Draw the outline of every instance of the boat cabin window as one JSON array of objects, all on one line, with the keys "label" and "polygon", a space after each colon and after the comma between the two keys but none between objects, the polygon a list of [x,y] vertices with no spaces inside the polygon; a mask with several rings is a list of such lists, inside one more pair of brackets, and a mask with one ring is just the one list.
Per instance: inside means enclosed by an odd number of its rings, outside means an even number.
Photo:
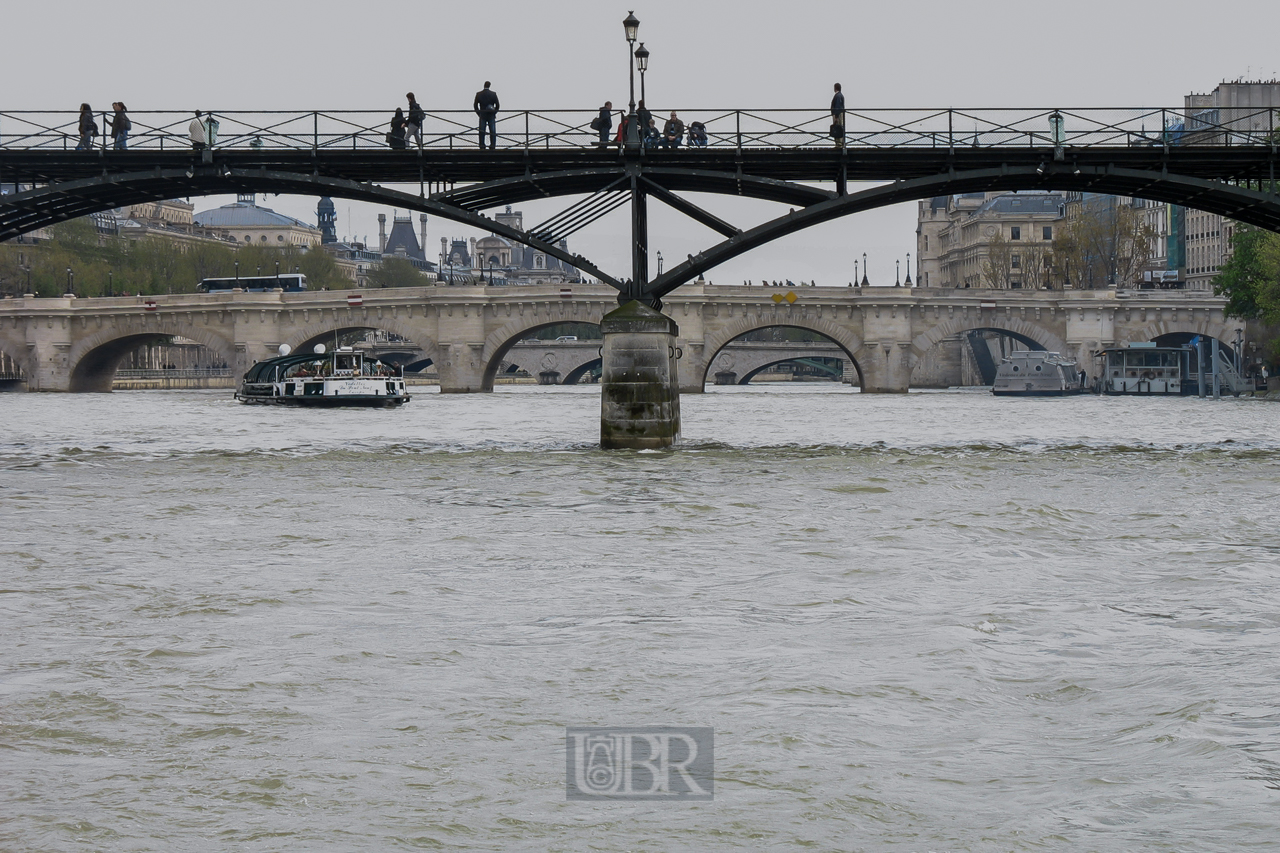
[{"label": "boat cabin window", "polygon": [[358,354],[347,354],[339,353],[334,355],[335,361],[335,371],[353,371],[358,370],[360,357]]}]

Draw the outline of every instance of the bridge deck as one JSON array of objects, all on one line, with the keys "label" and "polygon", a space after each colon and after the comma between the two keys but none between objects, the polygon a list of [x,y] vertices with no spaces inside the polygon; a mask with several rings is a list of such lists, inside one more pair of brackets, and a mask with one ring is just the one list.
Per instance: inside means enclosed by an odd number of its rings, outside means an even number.
[{"label": "bridge deck", "polygon": [[[1052,148],[901,148],[897,149],[805,148],[770,149],[721,147],[636,150],[634,160],[652,168],[688,170],[689,190],[697,187],[699,172],[742,173],[769,180],[829,183],[842,173],[851,181],[892,181],[928,176],[946,172],[1045,166],[1059,171],[1079,167],[1108,167],[1155,172],[1169,170],[1185,176],[1212,180],[1255,181],[1272,179],[1278,159],[1275,148],[1264,146],[1196,146],[1166,149],[1159,147],[1094,147],[1067,151],[1064,163],[1053,163]],[[291,172],[367,182],[456,185],[526,177],[531,174],[576,173],[581,192],[595,191],[607,180],[616,180],[620,166],[631,160],[615,146],[597,148],[406,150],[367,149],[265,150],[222,149],[212,152],[212,162],[242,172]],[[137,173],[154,170],[182,169],[201,162],[201,155],[188,149],[117,151],[68,151],[29,149],[0,149],[0,184],[57,182],[95,177],[107,173]]]}]

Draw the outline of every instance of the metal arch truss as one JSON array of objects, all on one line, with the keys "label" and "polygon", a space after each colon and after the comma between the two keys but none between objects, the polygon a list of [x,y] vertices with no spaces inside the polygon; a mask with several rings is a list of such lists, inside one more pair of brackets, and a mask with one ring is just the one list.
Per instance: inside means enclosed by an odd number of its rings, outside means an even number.
[{"label": "metal arch truss", "polygon": [[905,202],[965,192],[1031,190],[1089,191],[1182,205],[1217,214],[1275,232],[1280,232],[1280,194],[1216,181],[1174,175],[1169,173],[1099,166],[1057,166],[1043,163],[1019,168],[1006,167],[946,173],[891,183],[848,195],[840,195],[820,201],[737,234],[679,264],[651,281],[645,289],[644,301],[652,303],[706,271],[744,253],[792,233],[848,215]]},{"label": "metal arch truss", "polygon": [[[463,223],[537,249],[618,289],[620,301],[638,299],[656,308],[673,289],[733,257],[800,230],[858,212],[917,199],[972,191],[1059,190],[1110,193],[1199,208],[1280,233],[1280,194],[1273,193],[1280,159],[1275,145],[1133,145],[1068,149],[985,146],[869,149],[716,147],[657,150],[634,147],[562,148],[485,151],[245,150],[206,152],[88,152],[0,150],[0,182],[24,191],[0,197],[0,241],[63,220],[129,204],[179,197],[251,191],[321,195],[393,205]],[[652,196],[726,239],[651,280],[647,274],[647,197]],[[632,267],[630,280],[608,275],[586,259],[556,245],[566,237],[629,202],[632,209]],[[688,200],[681,193],[732,195],[790,205],[789,213],[744,231]],[[481,213],[504,204],[575,195],[584,197],[528,231],[512,228]],[[374,180],[421,185],[418,196],[376,185]],[[849,195],[848,181],[887,182]]]},{"label": "metal arch truss", "polygon": [[495,221],[481,214],[446,202],[369,184],[338,178],[261,169],[237,170],[224,165],[192,167],[185,169],[157,169],[143,173],[105,175],[62,182],[11,195],[0,206],[0,241],[52,224],[122,206],[177,197],[209,195],[253,191],[325,196],[393,205],[476,227],[534,248],[621,291],[624,285],[584,258],[527,233]]}]

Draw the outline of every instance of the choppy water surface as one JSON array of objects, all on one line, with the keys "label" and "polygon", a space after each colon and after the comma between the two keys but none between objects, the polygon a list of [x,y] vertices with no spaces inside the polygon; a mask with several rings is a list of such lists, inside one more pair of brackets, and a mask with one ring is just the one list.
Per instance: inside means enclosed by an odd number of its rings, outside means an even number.
[{"label": "choppy water surface", "polygon": [[[1280,713],[1277,709],[1280,406],[1252,401],[1078,399],[1013,401],[965,391],[875,398],[827,386],[724,390],[684,399],[686,446],[674,453],[605,453],[595,449],[599,400],[594,389],[507,388],[488,396],[421,395],[401,411],[288,411],[236,406],[224,391],[0,396],[0,849],[56,851],[147,850],[1208,850],[1273,849],[1280,832]],[[717,734],[716,801],[693,804],[566,802],[562,729],[565,725],[713,725]]]}]

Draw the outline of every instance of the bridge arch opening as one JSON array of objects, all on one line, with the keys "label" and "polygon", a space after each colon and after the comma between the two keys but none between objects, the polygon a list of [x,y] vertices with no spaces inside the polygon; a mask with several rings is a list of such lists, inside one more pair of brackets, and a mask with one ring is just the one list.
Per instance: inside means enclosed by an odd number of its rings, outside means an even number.
[{"label": "bridge arch opening", "polygon": [[585,377],[600,374],[602,334],[598,323],[587,320],[568,321],[563,319],[529,326],[495,346],[486,363],[483,378],[482,390],[491,392],[498,374],[524,372],[544,385],[559,385],[576,384]]},{"label": "bridge arch opening", "polygon": [[912,368],[910,388],[941,388],[991,385],[995,379],[995,371],[1003,358],[1017,351],[1048,351],[1053,342],[1040,340],[1025,332],[998,326],[977,326],[957,330],[932,344],[918,356]]},{"label": "bridge arch opening", "polygon": [[[702,385],[746,385],[771,370],[789,376],[790,381],[829,381],[863,385],[862,369],[849,347],[832,336],[807,326],[786,324],[772,324],[747,330],[724,342],[712,353],[702,371]],[[786,366],[786,371],[776,371],[781,366]],[[845,370],[847,364],[852,370]]]},{"label": "bridge arch opening", "polygon": [[24,390],[27,386],[28,378],[23,367],[23,363],[11,355],[7,349],[0,347],[0,392]]},{"label": "bridge arch opening", "polygon": [[[235,359],[233,348],[225,341],[209,335],[187,340],[185,345],[174,341],[185,336],[156,332],[143,332],[124,335],[102,341],[88,340],[78,355],[74,348],[69,358],[72,363],[68,391],[75,393],[106,393],[111,391],[122,365],[129,364],[131,369],[154,370],[167,372],[194,369],[231,370]],[[194,355],[174,355],[178,350],[193,349]]]}]

